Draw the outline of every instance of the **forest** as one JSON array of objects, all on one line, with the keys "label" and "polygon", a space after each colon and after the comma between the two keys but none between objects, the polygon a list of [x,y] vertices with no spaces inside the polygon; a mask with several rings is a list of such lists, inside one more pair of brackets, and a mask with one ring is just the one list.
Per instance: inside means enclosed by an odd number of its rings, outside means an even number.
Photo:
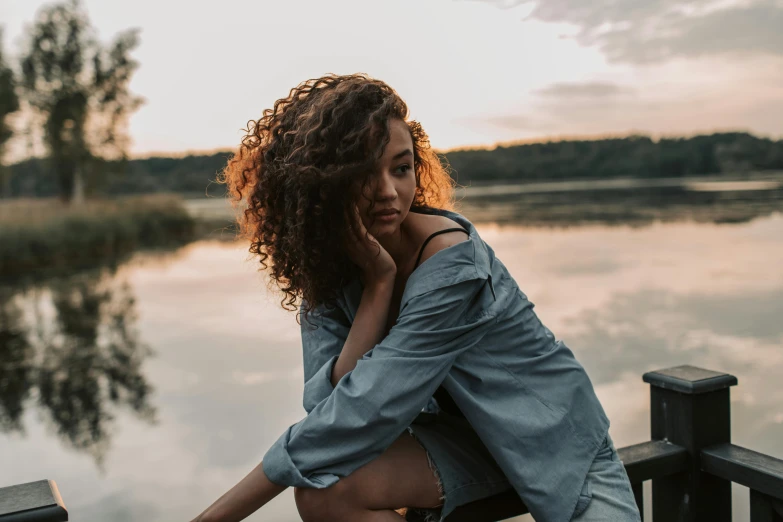
[{"label": "forest", "polygon": [[[500,145],[492,149],[468,149],[439,152],[454,179],[461,185],[502,182],[507,183],[625,178],[661,178],[712,175],[735,175],[750,171],[783,170],[783,140],[773,140],[742,132],[734,132],[676,138],[672,137],[655,140],[647,136],[639,135],[618,138],[553,141],[515,145]],[[219,196],[224,194],[224,187],[213,181],[233,152],[226,151],[209,154],[180,157],[155,157],[108,162],[103,170],[106,174],[90,189],[107,196],[162,192]],[[57,180],[48,173],[48,162],[35,157],[10,166],[10,191],[12,197],[47,197],[57,195]]]}]

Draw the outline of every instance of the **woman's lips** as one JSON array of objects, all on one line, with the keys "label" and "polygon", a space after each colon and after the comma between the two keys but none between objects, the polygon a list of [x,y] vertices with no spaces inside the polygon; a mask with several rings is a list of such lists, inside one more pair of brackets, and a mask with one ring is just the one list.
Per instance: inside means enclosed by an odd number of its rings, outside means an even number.
[{"label": "woman's lips", "polygon": [[377,220],[384,222],[390,222],[395,220],[398,214],[398,211],[385,211],[382,213],[375,213],[374,215]]}]

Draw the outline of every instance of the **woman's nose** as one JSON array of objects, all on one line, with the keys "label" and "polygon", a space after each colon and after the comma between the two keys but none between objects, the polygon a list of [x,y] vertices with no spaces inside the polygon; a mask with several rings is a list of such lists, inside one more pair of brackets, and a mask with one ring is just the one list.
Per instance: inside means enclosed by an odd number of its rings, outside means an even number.
[{"label": "woman's nose", "polygon": [[380,177],[375,188],[375,193],[376,199],[383,200],[391,199],[392,200],[397,197],[396,189],[391,179],[387,176],[380,176]]}]

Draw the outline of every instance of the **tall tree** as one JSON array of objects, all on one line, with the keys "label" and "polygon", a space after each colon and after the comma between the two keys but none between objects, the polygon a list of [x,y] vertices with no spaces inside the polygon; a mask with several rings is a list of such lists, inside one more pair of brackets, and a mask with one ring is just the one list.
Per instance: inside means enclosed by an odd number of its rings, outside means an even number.
[{"label": "tall tree", "polygon": [[19,109],[19,102],[15,88],[15,80],[13,71],[7,63],[5,57],[3,49],[3,31],[0,27],[0,198],[4,197],[10,197],[10,175],[3,162],[6,142],[11,138],[13,132],[7,120],[8,115],[15,112]]},{"label": "tall tree", "polygon": [[80,190],[86,180],[92,188],[100,181],[107,160],[127,158],[127,122],[129,115],[141,105],[142,99],[129,93],[129,83],[138,63],[129,56],[139,42],[137,29],[131,29],[118,34],[112,43],[104,47],[96,39],[88,17],[79,0],[70,0],[62,3],[45,5],[37,14],[35,22],[28,32],[21,63],[23,96],[41,121],[44,141],[57,181],[60,198],[66,202],[81,196]]}]

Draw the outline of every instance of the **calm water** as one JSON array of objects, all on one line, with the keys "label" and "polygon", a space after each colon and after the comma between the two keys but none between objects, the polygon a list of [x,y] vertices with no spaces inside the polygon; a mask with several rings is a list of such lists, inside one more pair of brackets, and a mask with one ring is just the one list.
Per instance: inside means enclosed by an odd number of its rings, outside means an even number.
[{"label": "calm water", "polygon": [[[139,255],[113,272],[96,272],[16,295],[1,295],[0,324],[0,486],[47,478],[56,479],[73,521],[185,521],[191,519],[252,469],[283,430],[303,417],[301,350],[295,314],[282,310],[242,245],[203,241],[164,257]],[[783,214],[775,213],[740,224],[659,223],[641,227],[599,225],[552,229],[483,224],[477,227],[531,300],[544,323],[573,349],[590,375],[612,423],[611,433],[618,447],[649,440],[649,391],[641,376],[643,372],[687,363],[735,374],[740,384],[732,390],[733,442],[783,459],[783,280]],[[290,489],[247,520],[299,521]],[[747,521],[747,489],[735,486],[735,521]]]}]

